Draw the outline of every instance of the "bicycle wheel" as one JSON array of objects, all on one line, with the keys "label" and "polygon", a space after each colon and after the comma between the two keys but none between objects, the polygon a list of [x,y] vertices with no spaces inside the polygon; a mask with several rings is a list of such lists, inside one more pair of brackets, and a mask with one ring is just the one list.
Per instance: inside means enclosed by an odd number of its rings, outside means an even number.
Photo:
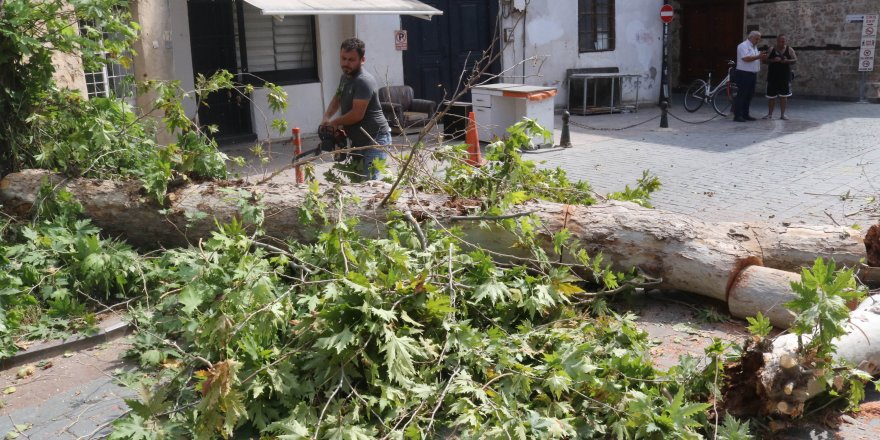
[{"label": "bicycle wheel", "polygon": [[738,89],[735,83],[728,82],[726,86],[719,89],[713,97],[712,101],[715,112],[722,116],[727,116],[730,109],[735,99]]},{"label": "bicycle wheel", "polygon": [[684,106],[686,111],[693,112],[697,111],[703,104],[705,100],[706,83],[702,80],[695,80],[687,90],[684,99]]}]

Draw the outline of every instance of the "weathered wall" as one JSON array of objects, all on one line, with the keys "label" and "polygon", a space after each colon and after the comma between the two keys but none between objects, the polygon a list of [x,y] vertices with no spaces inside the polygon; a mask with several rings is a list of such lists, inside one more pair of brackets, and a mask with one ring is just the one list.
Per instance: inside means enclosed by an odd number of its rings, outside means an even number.
[{"label": "weathered wall", "polygon": [[[272,118],[284,118],[291,127],[299,127],[306,133],[316,131],[324,109],[335,92],[341,72],[339,65],[339,46],[346,37],[357,36],[367,44],[367,68],[380,83],[403,84],[402,54],[394,49],[393,30],[400,28],[400,18],[396,15],[375,15],[359,17],[348,15],[323,15],[316,17],[316,28],[319,82],[282,86],[288,94],[288,109],[281,114],[272,114],[269,109],[266,91],[258,88],[252,96],[252,118],[254,130],[259,139],[279,139],[290,138],[288,134],[281,135],[269,128]],[[169,4],[162,0],[139,0],[133,12],[143,27],[142,37],[137,46],[138,52],[135,62],[139,80],[152,79],[177,79],[185,90],[192,90],[194,86],[192,59],[187,7],[186,1],[174,1]],[[185,104],[187,115],[195,118],[196,108],[193,100],[187,100]],[[150,101],[148,97],[139,100],[139,107],[148,108]],[[170,36],[170,41],[166,41],[166,36]]]},{"label": "weathered wall", "polygon": [[[617,0],[615,7],[615,50],[611,51],[579,53],[578,42],[578,0],[531,0],[524,13],[514,9],[503,21],[502,28],[513,27],[518,20],[514,34],[514,41],[505,44],[502,62],[505,82],[509,82],[558,87],[556,106],[565,106],[567,101],[566,69],[617,67],[620,73],[640,74],[639,102],[655,102],[659,99],[662,58],[662,23],[659,19],[659,11],[663,0]],[[635,98],[635,81],[623,81],[623,98],[628,101]],[[541,59],[520,64],[523,60],[537,55]],[[513,1],[517,5],[524,6],[524,1]]]},{"label": "weathered wall", "polygon": [[52,54],[52,60],[55,70],[53,77],[58,88],[66,88],[79,91],[85,98],[87,90],[84,73],[82,59],[78,54],[71,54],[56,52]]},{"label": "weathered wall", "polygon": [[[82,58],[79,54],[74,54],[55,52],[52,55],[52,60],[55,70],[52,77],[59,88],[65,88],[80,91],[85,98],[87,91],[83,67]],[[79,32],[78,25],[75,20],[71,20],[71,25],[74,32]],[[64,9],[65,13],[72,12],[73,7],[67,4]]]},{"label": "weathered wall", "polygon": [[[137,0],[132,3],[132,15],[134,20],[140,24],[141,28],[139,38],[134,45],[135,54],[134,61],[136,75],[135,80],[139,82],[150,79],[155,80],[170,80],[175,79],[173,37],[171,32],[172,26],[172,4],[182,3],[185,11],[185,2],[167,2],[163,0]],[[151,111],[155,96],[152,92],[136,96],[137,107],[143,112]],[[173,138],[169,132],[160,129],[157,133],[157,142],[164,145],[172,142]],[[164,126],[157,120],[163,116],[157,112],[152,112],[149,117],[155,118],[159,127]]]},{"label": "weathered wall", "polygon": [[[788,35],[789,44],[796,49],[799,61],[794,68],[798,74],[793,84],[793,92],[798,95],[832,98],[855,99],[859,96],[858,52],[863,23],[845,23],[845,17],[849,14],[880,14],[880,0],[792,0],[771,2],[761,1],[748,2],[745,22],[747,28],[757,27],[765,37],[763,44],[772,44],[776,35],[783,32]],[[869,89],[867,96],[875,99],[880,98],[880,56],[875,61],[875,70],[868,75]],[[760,81],[759,91],[765,81]]]}]

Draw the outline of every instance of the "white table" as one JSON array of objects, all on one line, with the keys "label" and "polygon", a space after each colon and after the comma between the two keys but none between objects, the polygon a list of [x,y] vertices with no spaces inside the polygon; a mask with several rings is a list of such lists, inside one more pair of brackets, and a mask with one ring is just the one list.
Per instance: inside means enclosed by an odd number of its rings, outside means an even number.
[{"label": "white table", "polygon": [[[490,142],[497,138],[502,139],[507,136],[507,128],[521,121],[525,118],[535,119],[539,125],[552,132],[554,128],[554,98],[556,91],[555,87],[534,86],[518,84],[500,83],[473,87],[471,93],[474,112],[478,127],[479,141]],[[533,136],[533,142],[540,144],[544,142],[543,138]]]},{"label": "white table", "polygon": [[[638,98],[641,75],[635,74],[609,73],[575,73],[568,76],[568,86],[571,91],[573,82],[582,81],[582,90],[580,102],[572,102],[574,97],[570,91],[568,102],[568,111],[573,114],[580,114],[580,115],[606,112],[611,113],[630,108],[638,112]],[[635,100],[633,105],[624,105],[622,98],[618,100],[617,95],[622,89],[622,83],[624,79],[635,82]],[[610,98],[607,104],[598,102],[598,86],[601,79],[610,79]],[[591,95],[589,88],[591,80],[593,90]]]}]

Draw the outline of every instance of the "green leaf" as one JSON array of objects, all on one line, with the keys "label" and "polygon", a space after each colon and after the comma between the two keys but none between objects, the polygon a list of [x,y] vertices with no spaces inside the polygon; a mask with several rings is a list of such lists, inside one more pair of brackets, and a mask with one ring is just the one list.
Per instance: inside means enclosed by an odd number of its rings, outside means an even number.
[{"label": "green leaf", "polygon": [[557,371],[556,373],[546,379],[545,382],[552,393],[557,399],[560,399],[563,393],[568,391],[572,381],[571,377],[561,371]]},{"label": "green leaf", "polygon": [[766,317],[759,311],[755,317],[746,317],[750,334],[763,338],[767,337],[772,330],[772,325],[768,317]]},{"label": "green leaf", "polygon": [[480,302],[488,298],[492,304],[505,301],[509,293],[509,289],[505,284],[495,281],[480,284],[476,289],[474,293],[474,301]]},{"label": "green leaf", "polygon": [[203,300],[202,296],[198,289],[188,284],[181,292],[178,297],[178,301],[181,306],[181,309],[185,314],[190,315],[200,306]]},{"label": "green leaf", "polygon": [[327,349],[332,349],[339,353],[341,353],[355,341],[356,335],[351,332],[347,326],[342,331],[327,337],[320,338],[317,340],[315,345],[320,348]]},{"label": "green leaf", "polygon": [[165,357],[160,350],[155,349],[151,349],[146,351],[141,354],[141,363],[144,365],[159,365]]},{"label": "green leaf", "polygon": [[385,341],[380,350],[385,353],[386,365],[388,369],[389,378],[403,386],[412,382],[411,378],[415,373],[415,369],[413,363],[413,357],[418,356],[422,357],[423,353],[420,349],[418,344],[415,340],[408,336],[400,337],[396,336],[391,330],[385,330]]}]

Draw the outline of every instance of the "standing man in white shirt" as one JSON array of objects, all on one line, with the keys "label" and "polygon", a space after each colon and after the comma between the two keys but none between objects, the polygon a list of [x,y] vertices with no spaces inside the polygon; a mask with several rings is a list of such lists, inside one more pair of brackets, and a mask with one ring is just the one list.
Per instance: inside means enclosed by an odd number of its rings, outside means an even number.
[{"label": "standing man in white shirt", "polygon": [[735,82],[738,86],[738,90],[734,105],[734,121],[739,122],[753,121],[756,119],[751,117],[749,113],[750,104],[755,91],[757,76],[761,66],[761,62],[767,59],[767,53],[759,51],[756,44],[761,40],[761,33],[757,31],[752,31],[746,40],[739,44],[737,48],[737,62],[735,74]]}]

